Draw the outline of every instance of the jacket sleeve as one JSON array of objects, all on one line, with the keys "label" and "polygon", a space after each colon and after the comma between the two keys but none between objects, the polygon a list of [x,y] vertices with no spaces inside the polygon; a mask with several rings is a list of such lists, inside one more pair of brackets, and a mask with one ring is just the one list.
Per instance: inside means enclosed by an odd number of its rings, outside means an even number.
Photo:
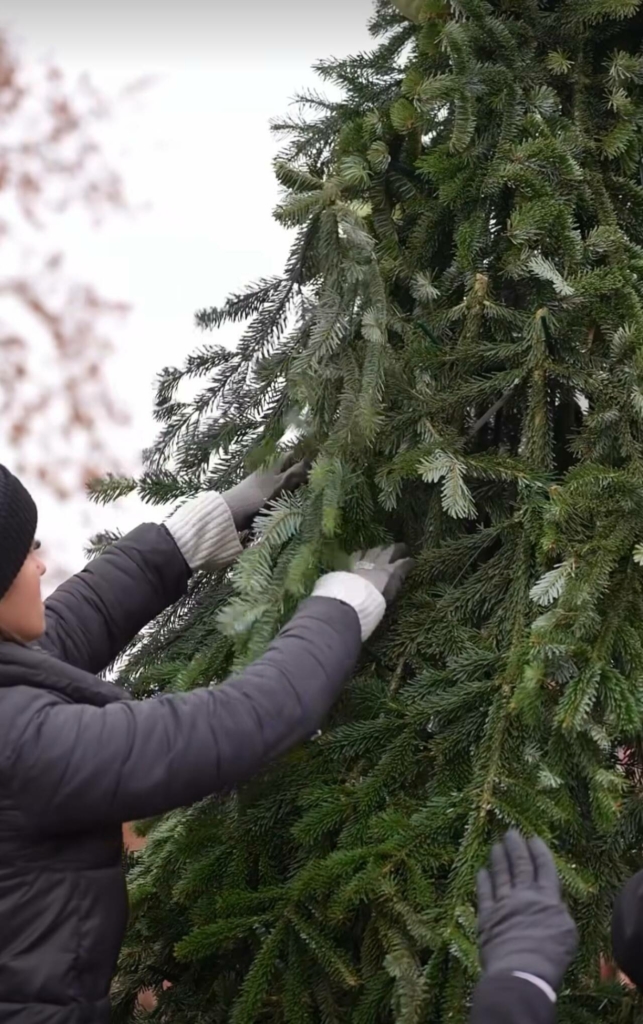
[{"label": "jacket sleeve", "polygon": [[63,703],[53,694],[17,686],[4,691],[3,713],[6,735],[0,773],[6,772],[6,785],[29,824],[36,831],[50,833],[79,830],[157,815],[242,783],[272,759],[309,737],[318,729],[355,668],[361,648],[359,617],[353,608],[335,599],[313,597],[306,601],[261,659],[220,687],[135,702],[123,701],[101,708]]},{"label": "jacket sleeve", "polygon": [[46,602],[46,633],[39,646],[61,660],[95,674],[105,669],[141,629],[186,592],[190,571],[186,561],[169,531],[163,525],[147,524],[139,527],[109,548],[81,572],[60,586]]},{"label": "jacket sleeve", "polygon": [[643,947],[643,871],[640,871],[627,880],[625,884],[619,892],[613,905],[611,930],[613,955],[617,965],[622,974],[641,991],[643,987],[643,959],[640,954]]},{"label": "jacket sleeve", "polygon": [[470,1024],[554,1024],[556,1015],[556,1005],[546,993],[529,980],[509,974],[504,975],[484,975],[475,989],[470,1017]]}]

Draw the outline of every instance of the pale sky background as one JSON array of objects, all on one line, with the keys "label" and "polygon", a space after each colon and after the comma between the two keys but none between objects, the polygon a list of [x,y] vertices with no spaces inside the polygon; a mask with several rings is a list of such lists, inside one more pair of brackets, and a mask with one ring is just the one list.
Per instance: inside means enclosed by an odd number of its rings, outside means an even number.
[{"label": "pale sky background", "polygon": [[[0,0],[0,26],[8,28],[26,58],[51,57],[70,75],[89,72],[96,84],[109,93],[142,76],[159,76],[152,89],[120,107],[117,119],[100,130],[109,157],[122,173],[132,201],[150,208],[131,217],[113,216],[96,232],[79,216],[61,217],[51,241],[68,253],[68,271],[96,284],[106,297],[131,302],[132,314],[111,332],[118,350],[109,370],[117,392],[132,416],[132,426],[118,439],[119,450],[137,470],[139,452],[156,436],[152,407],[154,377],[166,364],[178,364],[205,336],[193,326],[196,309],[220,304],[230,291],[242,289],[249,281],[281,271],[290,238],[270,217],[278,195],[271,164],[277,145],[269,130],[269,119],[286,113],[296,91],[319,84],[310,67],[316,59],[350,54],[370,47],[366,26],[372,10],[371,0],[328,0],[323,4],[303,4],[288,0],[225,3],[208,0],[184,0],[150,5],[148,0],[83,3],[79,0]],[[83,565],[83,547],[89,535],[101,527],[127,529],[143,519],[164,519],[168,510],[153,510],[131,499],[106,509],[97,509],[82,500],[62,506],[34,490],[39,503],[43,544],[71,572]],[[237,328],[220,337],[234,345]]]}]

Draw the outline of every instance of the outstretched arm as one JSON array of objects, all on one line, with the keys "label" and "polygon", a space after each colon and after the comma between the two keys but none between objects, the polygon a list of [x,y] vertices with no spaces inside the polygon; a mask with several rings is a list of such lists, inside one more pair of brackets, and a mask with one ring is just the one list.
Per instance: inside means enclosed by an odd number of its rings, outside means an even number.
[{"label": "outstretched arm", "polygon": [[285,459],[275,467],[254,473],[223,495],[208,490],[188,502],[170,517],[164,527],[149,525],[139,527],[62,585],[46,603],[47,631],[40,645],[47,652],[82,669],[96,673],[107,667],[142,628],[185,593],[190,572],[203,569],[214,570],[228,567],[242,552],[238,531],[246,530],[265,503],[285,491],[293,490],[306,480],[310,466],[305,461],[289,467]]},{"label": "outstretched arm", "polygon": [[0,778],[30,828],[46,833],[97,827],[159,814],[240,784],[277,757],[316,732],[356,667],[363,639],[378,625],[387,604],[376,585],[349,572],[323,578],[315,596],[306,601],[260,660],[220,687],[140,701],[123,701],[100,707],[64,703],[55,693],[16,686],[3,691],[0,724]]},{"label": "outstretched arm", "polygon": [[56,694],[27,687],[10,687],[3,692],[0,720],[0,781],[30,827],[45,833],[88,828],[153,816],[239,785],[296,744],[310,737],[321,725],[356,666],[362,642],[374,631],[411,567],[410,559],[396,558],[396,549],[369,552],[357,561],[352,572],[326,575],[260,660],[220,687],[135,702],[123,701],[100,707],[64,703]]},{"label": "outstretched arm", "polygon": [[224,567],[232,562],[242,550],[231,514],[223,498],[213,492],[207,492],[186,505],[164,525],[143,524],[109,548],[77,575],[62,584],[46,602],[46,633],[39,645],[55,657],[92,673],[99,673],[111,663],[140,630],[185,593],[192,569]]}]

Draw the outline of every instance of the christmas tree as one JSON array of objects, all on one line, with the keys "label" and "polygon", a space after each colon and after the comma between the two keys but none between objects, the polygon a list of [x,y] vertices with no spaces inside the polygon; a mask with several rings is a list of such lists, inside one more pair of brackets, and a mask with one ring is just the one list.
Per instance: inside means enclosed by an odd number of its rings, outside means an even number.
[{"label": "christmas tree", "polygon": [[[632,997],[600,980],[600,961],[609,954],[609,908],[620,882],[640,865],[643,809],[638,793],[643,702],[643,73],[641,0],[429,0],[413,6],[413,20],[378,0],[371,53],[319,63],[319,75],[343,89],[341,99],[303,96],[300,115],[275,126],[286,138],[276,170],[284,194],[275,216],[296,233],[285,270],[197,316],[204,331],[229,322],[245,324],[235,351],[207,343],[158,384],[159,437],[139,481],[110,480],[99,493],[104,499],[135,488],[149,502],[174,503],[207,487],[225,488],[284,448],[315,459],[310,484],[262,514],[240,562],[228,575],[194,577],[187,599],[140,638],[125,668],[137,696],[214,684],[261,653],[321,572],[342,566],[346,552],[394,538],[411,546],[418,564],[401,601],[365,651],[360,670],[324,732],[239,791],[145,825],[150,843],[129,868],[133,920],[116,987],[115,1020],[129,1020],[137,989],[169,980],[155,1019],[184,1024],[405,1024],[464,1020],[477,971],[474,878],[493,840],[512,824],[551,843],[583,941],[558,1009],[562,1020],[623,1020]],[[186,378],[203,382],[195,400],[179,399]]]}]

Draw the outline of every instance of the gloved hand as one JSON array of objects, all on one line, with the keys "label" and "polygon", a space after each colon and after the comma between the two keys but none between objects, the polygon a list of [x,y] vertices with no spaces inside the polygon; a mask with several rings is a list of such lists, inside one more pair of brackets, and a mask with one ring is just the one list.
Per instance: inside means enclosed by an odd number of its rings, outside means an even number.
[{"label": "gloved hand", "polygon": [[267,503],[285,492],[291,492],[307,481],[312,465],[307,459],[293,465],[290,456],[285,456],[271,469],[257,471],[226,492],[222,496],[231,512],[237,532],[242,532],[250,528],[255,517]]},{"label": "gloved hand", "polygon": [[307,480],[311,464],[305,460],[293,466],[291,457],[285,457],[274,469],[256,472],[222,495],[212,491],[203,491],[172,514],[165,525],[174,538],[191,570],[214,570],[229,567],[243,552],[239,534],[250,527],[254,518],[264,505],[284,491],[292,491]]},{"label": "gloved hand", "polygon": [[408,557],[408,549],[403,545],[395,545],[385,548],[378,548],[356,553],[352,558],[349,572],[336,572],[325,575],[318,581],[312,596],[332,598],[354,607],[360,622],[362,640],[368,639],[380,623],[385,613],[387,604],[395,599],[406,577],[414,566],[414,560]]},{"label": "gloved hand", "polygon": [[483,969],[489,974],[525,973],[539,978],[556,991],[577,950],[578,940],[576,927],[561,897],[560,884],[551,852],[542,840],[535,838],[526,840],[516,831],[512,830],[492,849],[490,870],[481,870],[478,876],[479,947]]},{"label": "gloved hand", "polygon": [[396,544],[389,547],[381,547],[354,554],[351,560],[351,572],[370,582],[382,595],[388,605],[397,597],[406,578],[414,566],[414,559],[410,558],[408,548],[402,544]]}]

